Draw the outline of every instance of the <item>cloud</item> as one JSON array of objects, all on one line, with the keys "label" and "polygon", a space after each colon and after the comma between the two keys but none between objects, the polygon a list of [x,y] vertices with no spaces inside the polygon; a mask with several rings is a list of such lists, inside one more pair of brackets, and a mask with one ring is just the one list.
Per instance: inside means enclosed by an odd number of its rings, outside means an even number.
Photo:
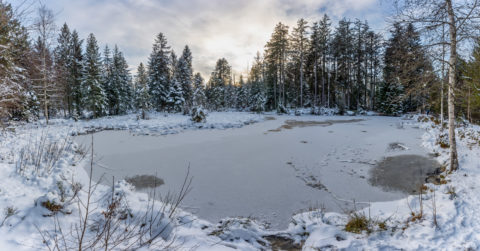
[{"label": "cloud", "polygon": [[117,0],[48,0],[47,5],[59,14],[57,18],[60,26],[65,21],[72,29],[76,29],[82,37],[86,37],[90,32],[94,33],[102,44],[117,44],[126,56],[131,68],[135,69],[140,62],[147,62],[155,36],[161,31],[166,35],[172,48],[179,54],[185,45],[189,45],[193,53],[195,71],[199,71],[208,78],[218,58],[225,57],[233,67],[234,71],[238,73],[245,72],[257,51],[263,52],[263,47],[268,40],[276,23],[281,21],[293,28],[298,18],[302,17],[312,21],[319,19],[325,13],[331,16],[333,21],[337,20],[344,16],[363,19],[368,18],[371,23],[383,21],[378,0],[234,0],[230,1],[220,0]]}]

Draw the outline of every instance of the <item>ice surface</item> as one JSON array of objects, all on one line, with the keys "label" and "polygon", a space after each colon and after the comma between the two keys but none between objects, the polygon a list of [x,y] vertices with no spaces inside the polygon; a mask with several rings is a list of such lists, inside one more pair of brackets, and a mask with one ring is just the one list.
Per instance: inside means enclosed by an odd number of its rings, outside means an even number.
[{"label": "ice surface", "polygon": [[[287,227],[293,213],[313,207],[324,207],[329,211],[342,212],[353,209],[352,201],[356,201],[357,210],[370,202],[394,200],[406,197],[404,193],[396,191],[385,191],[368,183],[369,172],[376,163],[382,161],[384,157],[405,154],[427,155],[421,144],[421,136],[424,130],[407,126],[398,127],[401,118],[375,117],[358,117],[352,121],[347,117],[275,116],[275,120],[271,119],[264,122],[238,128],[222,130],[200,130],[188,131],[178,134],[162,136],[150,136],[140,135],[127,131],[104,131],[96,133],[94,137],[95,151],[99,160],[94,172],[95,179],[103,176],[107,184],[113,175],[116,179],[138,175],[155,175],[165,181],[165,185],[160,186],[159,191],[164,194],[168,191],[179,191],[189,165],[193,181],[193,190],[187,197],[183,206],[188,211],[195,213],[200,217],[215,222],[230,216],[250,216],[270,224],[273,229],[282,229]],[[391,151],[390,146],[392,142],[400,142],[406,148],[402,151]],[[85,135],[75,138],[78,143],[90,144],[90,136]],[[306,126],[294,126],[289,130],[275,130],[293,124]],[[322,123],[328,120],[336,123]]]}]

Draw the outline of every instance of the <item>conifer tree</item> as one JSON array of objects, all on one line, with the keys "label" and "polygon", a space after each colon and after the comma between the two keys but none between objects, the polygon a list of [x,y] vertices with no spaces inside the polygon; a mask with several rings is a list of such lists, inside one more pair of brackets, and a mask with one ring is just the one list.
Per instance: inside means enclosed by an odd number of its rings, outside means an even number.
[{"label": "conifer tree", "polygon": [[204,84],[204,80],[200,73],[196,73],[194,77],[193,83],[192,102],[193,107],[204,107],[206,102],[205,88]]},{"label": "conifer tree", "polygon": [[266,110],[267,98],[264,76],[264,64],[262,60],[259,51],[254,60],[254,64],[253,64],[249,74],[248,80],[250,87],[250,93],[248,102],[251,110],[257,112],[262,112]]},{"label": "conifer tree", "polygon": [[217,61],[216,66],[214,71],[212,72],[207,90],[207,98],[209,103],[214,110],[219,110],[225,108],[229,105],[228,99],[227,92],[232,84],[231,67],[228,62],[225,58],[222,58]]},{"label": "conifer tree", "polygon": [[83,88],[85,92],[84,100],[86,108],[92,113],[93,117],[100,117],[106,113],[107,102],[107,98],[105,92],[103,88],[101,74],[101,57],[95,36],[92,34],[90,34],[87,41],[84,64],[84,71]]},{"label": "conifer tree", "polygon": [[114,100],[115,101],[113,107],[114,107],[113,114],[124,114],[132,108],[131,101],[132,103],[132,93],[131,78],[130,73],[128,69],[128,65],[124,57],[122,51],[121,53],[116,45],[113,52],[112,65],[112,85],[115,90],[115,95],[117,95]]},{"label": "conifer tree", "polygon": [[147,111],[151,108],[150,97],[148,87],[148,76],[145,68],[143,64],[144,63],[140,63],[137,70],[137,74],[135,78],[135,105],[137,110],[141,111],[141,117],[142,119],[146,119],[146,115]]},{"label": "conifer tree", "polygon": [[103,52],[101,71],[102,85],[105,92],[107,103],[108,110],[108,114],[115,115],[116,106],[118,102],[119,96],[119,89],[115,84],[113,73],[114,69],[113,62],[112,53],[108,45],[105,45]]},{"label": "conifer tree", "polygon": [[63,102],[66,109],[69,115],[73,114],[72,113],[72,90],[69,79],[70,77],[69,66],[71,63],[71,53],[70,46],[71,34],[68,25],[65,23],[62,27],[57,39],[57,46],[54,51],[55,65],[54,69],[55,73],[55,80],[60,86],[63,90]]},{"label": "conifer tree", "polygon": [[185,100],[186,111],[192,104],[192,86],[193,76],[192,59],[192,55],[191,51],[188,46],[185,46],[181,56],[178,61],[177,71],[178,71],[177,75],[177,79],[182,87],[182,95]]},{"label": "conifer tree", "polygon": [[266,68],[268,79],[269,92],[268,97],[271,109],[284,110],[284,105],[286,105],[286,90],[285,86],[286,80],[287,54],[289,45],[288,32],[289,27],[281,23],[278,23],[275,28],[270,40],[266,44],[265,56]]},{"label": "conifer tree", "polygon": [[[404,26],[396,22],[392,30],[392,36],[388,41],[385,50],[384,80],[390,84],[401,85],[404,92],[402,103],[404,107],[402,110],[407,111],[416,111],[419,107],[422,108],[423,98],[427,89],[425,88],[432,77],[432,67],[420,45],[420,37],[411,24]],[[378,102],[384,102],[382,99]]]},{"label": "conifer tree", "polygon": [[462,103],[463,109],[465,109],[466,117],[470,122],[475,121],[480,121],[480,38],[475,41],[474,48],[472,52],[471,57],[466,67],[464,74],[466,78],[465,85],[462,89],[462,93],[465,98]]},{"label": "conifer tree", "polygon": [[24,93],[25,90],[21,82],[24,77],[22,73],[24,69],[21,67],[18,56],[22,56],[21,51],[17,51],[18,48],[15,47],[15,40],[20,37],[24,29],[14,15],[14,12],[11,5],[0,1],[0,27],[3,27],[0,30],[0,118],[9,117],[13,116],[15,112],[22,109],[22,102],[25,97]]},{"label": "conifer tree", "polygon": [[180,81],[180,75],[179,77],[180,72],[178,66],[180,65],[175,53],[172,50],[170,60],[170,78],[168,96],[168,101],[169,110],[176,112],[181,112],[184,107],[185,101],[183,94],[182,85]]},{"label": "conifer tree", "polygon": [[73,115],[77,117],[81,115],[81,113],[84,108],[83,100],[84,100],[85,91],[83,87],[83,59],[83,55],[82,46],[83,40],[79,39],[78,33],[74,30],[72,33],[71,39],[69,47],[71,55],[69,67],[69,76],[68,81],[71,89],[72,103],[72,107]]},{"label": "conifer tree", "polygon": [[246,84],[244,80],[242,75],[241,74],[238,86],[236,87],[237,93],[236,91],[237,100],[237,104],[236,109],[243,111],[244,110],[249,106],[249,102],[248,102],[250,91],[249,85]]},{"label": "conifer tree", "polygon": [[149,89],[153,107],[158,111],[165,109],[167,107],[168,95],[170,88],[169,84],[170,80],[170,48],[167,44],[167,40],[163,33],[159,33],[157,36],[153,45],[153,49],[149,59],[148,67],[149,83]]},{"label": "conifer tree", "polygon": [[309,45],[309,40],[307,36],[307,31],[308,27],[307,22],[303,18],[298,20],[297,25],[293,30],[291,37],[291,41],[290,44],[291,48],[290,52],[292,56],[293,61],[296,66],[296,70],[298,78],[299,90],[299,103],[300,107],[304,107],[304,94],[305,94],[304,90],[306,87],[306,83],[304,78],[304,74],[305,70],[304,68],[306,59],[307,49]]}]

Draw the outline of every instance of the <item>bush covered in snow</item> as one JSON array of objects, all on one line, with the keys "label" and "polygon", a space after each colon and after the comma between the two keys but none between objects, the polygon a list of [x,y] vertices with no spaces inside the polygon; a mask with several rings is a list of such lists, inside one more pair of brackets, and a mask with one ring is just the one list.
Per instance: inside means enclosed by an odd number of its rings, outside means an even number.
[{"label": "bush covered in snow", "polygon": [[203,108],[199,107],[196,107],[192,109],[191,114],[191,119],[196,123],[204,123],[206,122],[206,118],[207,114],[205,110]]}]

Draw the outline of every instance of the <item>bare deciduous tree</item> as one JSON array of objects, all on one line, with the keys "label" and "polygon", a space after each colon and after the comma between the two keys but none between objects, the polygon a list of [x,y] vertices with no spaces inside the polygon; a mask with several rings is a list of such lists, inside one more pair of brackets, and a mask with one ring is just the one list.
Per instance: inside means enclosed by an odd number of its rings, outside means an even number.
[{"label": "bare deciduous tree", "polygon": [[58,97],[58,91],[53,80],[52,60],[50,50],[52,41],[56,31],[55,18],[52,10],[48,9],[45,4],[41,4],[38,10],[38,15],[33,26],[34,30],[38,33],[37,50],[39,64],[37,67],[39,74],[38,79],[35,79],[38,84],[34,86],[41,98],[47,125],[50,117],[49,116],[50,101]]}]

